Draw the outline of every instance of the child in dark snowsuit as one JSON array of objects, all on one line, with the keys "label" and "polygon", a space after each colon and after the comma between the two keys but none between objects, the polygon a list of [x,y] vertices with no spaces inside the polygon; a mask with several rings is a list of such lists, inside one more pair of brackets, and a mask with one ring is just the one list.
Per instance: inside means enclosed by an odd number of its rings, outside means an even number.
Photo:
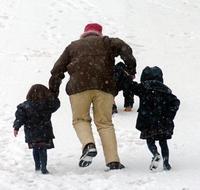
[{"label": "child in dark snowsuit", "polygon": [[20,126],[24,125],[25,138],[25,142],[28,143],[28,147],[33,150],[33,156],[35,164],[35,170],[41,170],[42,173],[45,174],[49,173],[46,167],[47,163],[47,149],[54,148],[53,139],[55,138],[53,132],[51,121],[51,117],[52,113],[56,111],[60,107],[60,102],[57,98],[53,97],[48,88],[40,84],[36,84],[31,87],[28,93],[26,98],[27,100],[17,106],[17,110],[15,114],[16,118],[13,125],[14,129],[14,136],[17,136]]},{"label": "child in dark snowsuit", "polygon": [[[116,82],[116,97],[120,90],[124,91],[123,92],[124,100],[124,111],[131,111],[134,103],[134,95],[133,91],[130,87],[130,83],[129,81],[134,79],[135,76],[131,75],[127,72],[127,66],[122,62],[120,62],[116,64],[114,70],[114,78]],[[112,113],[116,113],[118,112],[116,104],[114,102],[113,106]]]},{"label": "child in dark snowsuit", "polygon": [[156,67],[146,67],[143,71],[141,77],[141,83],[139,84],[136,82],[132,81],[132,88],[135,95],[139,96],[140,100],[140,103],[138,111],[138,116],[137,120],[136,127],[141,132],[140,139],[146,139],[147,145],[150,151],[153,155],[153,158],[150,167],[151,170],[158,168],[158,162],[160,159],[160,155],[155,144],[155,141],[159,141],[160,146],[163,159],[163,170],[170,170],[171,168],[169,161],[169,151],[167,143],[167,139],[171,139],[172,135],[173,135],[174,123],[173,121],[180,104],[180,102],[175,95],[173,95],[171,90],[167,86],[163,84],[163,76],[162,71],[159,67],[155,66]]}]

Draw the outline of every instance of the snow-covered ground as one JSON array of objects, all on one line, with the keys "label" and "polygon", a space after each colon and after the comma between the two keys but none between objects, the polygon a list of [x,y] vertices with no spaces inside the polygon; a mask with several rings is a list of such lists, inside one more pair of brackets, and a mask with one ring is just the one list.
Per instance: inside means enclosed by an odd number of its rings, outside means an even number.
[{"label": "snow-covered ground", "polygon": [[[105,0],[72,0],[0,0],[0,106],[0,190],[7,190],[86,190],[116,190],[120,189],[133,190],[198,190],[200,186],[200,145],[200,130],[199,126],[200,120],[199,113],[200,107],[199,66],[200,56],[200,0]],[[164,172],[161,165],[157,172],[152,172],[148,169],[151,158],[144,141],[139,139],[139,133],[135,128],[137,113],[138,101],[137,97],[132,113],[123,113],[123,97],[121,92],[116,100],[119,108],[119,113],[113,116],[113,121],[115,125],[121,162],[126,166],[125,170],[105,172],[105,164],[99,137],[94,126],[95,137],[99,155],[94,160],[91,166],[83,169],[78,167],[78,161],[81,154],[81,146],[71,125],[71,112],[68,97],[65,93],[65,86],[68,77],[67,73],[61,87],[61,92],[59,97],[61,101],[61,108],[54,114],[52,119],[56,138],[55,143],[56,148],[48,152],[48,168],[51,173],[50,175],[43,175],[35,172],[32,157],[32,153],[24,142],[23,128],[21,129],[18,137],[14,138],[12,128],[16,106],[25,100],[26,94],[31,85],[37,83],[48,84],[49,72],[64,49],[72,40],[76,40],[82,32],[84,27],[89,22],[98,22],[103,25],[105,34],[115,37],[119,37],[131,45],[138,64],[136,81],[139,80],[142,69],[146,66],[159,66],[163,69],[165,82],[173,91],[181,101],[180,109],[175,120],[176,127],[173,139],[169,141],[170,155],[172,170],[168,172]]]}]

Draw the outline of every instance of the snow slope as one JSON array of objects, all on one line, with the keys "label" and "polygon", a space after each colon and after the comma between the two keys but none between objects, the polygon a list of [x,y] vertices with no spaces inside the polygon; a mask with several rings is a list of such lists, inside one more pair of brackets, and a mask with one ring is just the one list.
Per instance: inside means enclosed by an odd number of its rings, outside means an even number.
[{"label": "snow slope", "polygon": [[[95,190],[116,190],[120,189],[133,190],[195,190],[199,189],[200,163],[199,165],[200,150],[199,146],[200,142],[199,116],[200,102],[199,73],[200,25],[199,21],[200,13],[200,0],[111,0],[86,0],[76,0],[72,1],[66,0],[0,0],[0,84],[1,88],[0,97],[0,190],[42,190],[46,189],[53,190]],[[35,172],[31,153],[24,141],[23,129],[21,129],[18,138],[13,138],[12,127],[16,105],[25,100],[26,93],[32,84],[39,83],[48,84],[49,72],[64,49],[72,40],[76,40],[82,32],[84,26],[89,22],[98,22],[103,25],[105,34],[115,37],[119,37],[131,45],[138,63],[136,80],[139,80],[142,69],[147,65],[151,66],[158,65],[163,69],[165,82],[181,100],[181,106],[175,121],[176,126],[173,138],[169,143],[171,164],[173,168],[170,172],[163,172],[161,166],[156,173],[148,170],[151,156],[147,149],[145,142],[139,139],[139,133],[135,128],[137,113],[138,101],[137,97],[132,113],[123,113],[123,97],[120,93],[116,101],[119,108],[119,113],[113,116],[118,142],[120,158],[126,169],[119,171],[104,172],[105,166],[100,140],[94,126],[94,132],[98,151],[98,155],[91,166],[83,169],[78,167],[78,162],[81,152],[81,146],[72,127],[70,105],[64,89],[68,76],[63,80],[60,92],[61,107],[53,116],[53,123],[55,135],[55,149],[48,151],[48,167],[51,173],[45,176]]]}]

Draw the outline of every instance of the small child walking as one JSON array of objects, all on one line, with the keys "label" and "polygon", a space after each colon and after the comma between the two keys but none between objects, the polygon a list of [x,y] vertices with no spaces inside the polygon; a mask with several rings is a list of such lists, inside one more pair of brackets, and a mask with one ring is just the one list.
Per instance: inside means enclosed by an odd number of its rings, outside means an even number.
[{"label": "small child walking", "polygon": [[14,136],[17,137],[19,129],[24,124],[25,141],[30,149],[33,149],[33,157],[35,164],[35,170],[41,170],[42,174],[48,174],[47,165],[47,149],[55,148],[53,141],[54,137],[53,130],[51,122],[51,117],[52,113],[56,111],[60,107],[60,103],[59,99],[54,97],[51,93],[47,87],[41,84],[34,84],[30,89],[26,97],[26,101],[22,103],[17,106],[17,110],[15,114],[16,119],[15,119],[13,127],[14,129]]},{"label": "small child walking", "polygon": [[158,141],[161,148],[161,152],[163,160],[163,170],[170,170],[171,166],[169,163],[169,150],[167,140],[172,138],[174,126],[174,122],[173,121],[175,117],[176,113],[179,108],[180,102],[174,94],[173,96],[171,89],[167,87],[167,86],[163,84],[163,74],[161,69],[156,66],[152,67],[146,66],[141,75],[141,83],[139,83],[132,81],[132,88],[135,95],[139,96],[140,102],[138,112],[138,116],[137,120],[136,127],[141,133],[140,138],[142,139],[146,139],[147,145],[149,149],[153,156],[150,166],[150,170],[156,169],[161,158],[156,146],[155,142]]},{"label": "small child walking", "polygon": [[[121,90],[123,91],[124,101],[124,111],[129,112],[131,111],[134,103],[134,95],[133,91],[130,87],[130,83],[129,81],[134,79],[135,77],[134,75],[130,75],[127,71],[128,71],[127,67],[123,62],[119,62],[115,65],[114,72],[114,77],[116,84],[116,97]],[[113,104],[112,113],[118,113],[117,106],[115,102]]]}]

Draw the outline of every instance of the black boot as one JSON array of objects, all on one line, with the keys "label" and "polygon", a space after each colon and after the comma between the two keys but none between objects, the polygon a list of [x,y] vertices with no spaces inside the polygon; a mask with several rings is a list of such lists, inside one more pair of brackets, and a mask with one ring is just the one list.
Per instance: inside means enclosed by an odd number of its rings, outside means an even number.
[{"label": "black boot", "polygon": [[125,168],[125,166],[119,162],[111,162],[109,163],[105,166],[109,167],[110,170],[121,169]]},{"label": "black boot", "polygon": [[169,149],[167,144],[167,140],[165,139],[160,140],[159,142],[161,149],[163,160],[163,169],[166,170],[171,170],[171,167],[169,163]]},{"label": "black boot", "polygon": [[42,174],[49,174],[49,172],[46,168],[42,168],[41,170]]},{"label": "black boot", "polygon": [[82,154],[82,155],[79,162],[79,166],[81,167],[85,167],[89,166],[92,162],[93,156],[94,158],[97,154],[97,152],[96,147],[94,143],[88,143],[84,148]]},{"label": "black boot", "polygon": [[41,149],[39,150],[40,156],[41,166],[41,170],[42,174],[48,174],[49,172],[46,167],[47,165],[47,150],[45,149]]},{"label": "black boot", "polygon": [[169,163],[168,158],[165,158],[164,156],[163,161],[163,169],[166,170],[171,170],[171,165]]},{"label": "black boot", "polygon": [[37,165],[35,165],[35,171],[39,171],[41,169],[39,164],[39,166]]}]

